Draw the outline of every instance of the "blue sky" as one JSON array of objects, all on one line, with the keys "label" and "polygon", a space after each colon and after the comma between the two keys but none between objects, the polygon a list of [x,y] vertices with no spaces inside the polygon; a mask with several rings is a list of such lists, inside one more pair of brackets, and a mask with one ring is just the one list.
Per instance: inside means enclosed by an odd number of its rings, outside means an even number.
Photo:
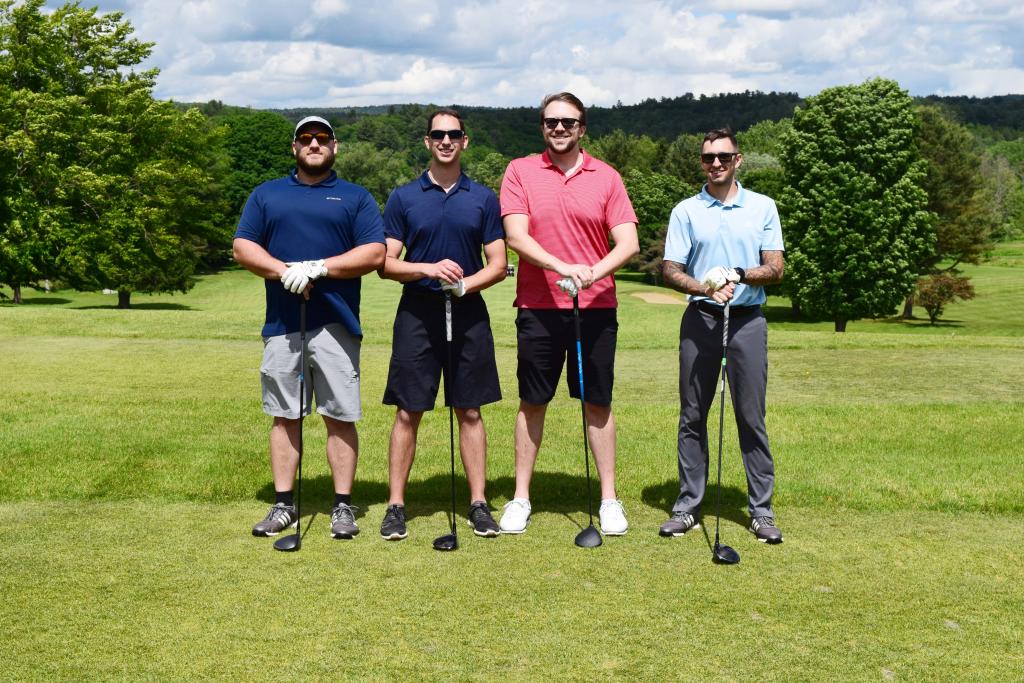
[{"label": "blue sky", "polygon": [[438,2],[431,0],[376,2],[369,0],[85,0],[84,5],[125,12],[139,38],[157,43],[147,65],[161,68],[156,96],[184,101],[222,100],[226,103],[258,107],[345,106],[412,102],[502,106],[535,105],[545,93],[570,89],[590,105],[631,104],[643,99],[751,90],[796,92],[806,97],[830,86],[858,82],[876,76],[893,78],[914,95],[994,95],[1024,92],[1024,3],[999,0],[930,0],[906,2],[849,2],[818,0],[625,1],[487,0]]}]

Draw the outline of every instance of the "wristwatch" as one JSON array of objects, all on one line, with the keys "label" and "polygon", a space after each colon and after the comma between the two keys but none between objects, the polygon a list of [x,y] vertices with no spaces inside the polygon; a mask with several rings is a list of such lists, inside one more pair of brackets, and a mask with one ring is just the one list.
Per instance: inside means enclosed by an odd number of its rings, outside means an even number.
[{"label": "wristwatch", "polygon": [[745,279],[745,269],[738,267],[734,267],[733,270],[735,270],[739,276],[739,283],[743,283]]}]

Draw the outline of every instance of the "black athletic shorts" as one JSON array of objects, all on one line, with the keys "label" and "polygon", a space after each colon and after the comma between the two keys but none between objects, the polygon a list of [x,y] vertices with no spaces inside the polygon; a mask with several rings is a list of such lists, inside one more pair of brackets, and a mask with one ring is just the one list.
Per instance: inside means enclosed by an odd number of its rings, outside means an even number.
[{"label": "black athletic shorts", "polygon": [[[443,369],[448,363],[444,296],[439,294],[406,292],[400,298],[393,329],[392,353],[383,403],[415,412],[433,409]],[[486,304],[478,292],[459,298],[452,296],[452,359],[454,373],[450,388],[446,381],[445,404],[458,408],[475,408],[501,400],[501,395],[492,336]]]},{"label": "black athletic shorts", "polygon": [[[574,398],[580,397],[573,311],[560,309],[519,309],[516,321],[518,346],[518,367],[517,372],[520,399],[538,405],[548,403],[554,397],[562,370],[568,360],[567,379],[570,395]],[[614,377],[614,361],[618,326],[615,308],[601,308],[580,310],[585,402],[600,406],[611,406]]]}]

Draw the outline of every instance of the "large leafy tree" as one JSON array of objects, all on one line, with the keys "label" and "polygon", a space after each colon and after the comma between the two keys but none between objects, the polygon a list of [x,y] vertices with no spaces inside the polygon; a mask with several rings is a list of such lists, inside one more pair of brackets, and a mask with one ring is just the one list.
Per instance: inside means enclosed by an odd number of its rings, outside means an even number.
[{"label": "large leafy tree", "polygon": [[892,80],[874,79],[859,85],[829,88],[810,98],[793,114],[793,133],[784,136],[782,161],[789,184],[780,198],[787,249],[787,273],[784,289],[804,313],[833,320],[837,331],[844,331],[849,320],[891,314],[913,289],[918,276],[917,267],[933,250],[932,214],[927,211],[927,196],[923,188],[927,167],[918,152],[915,137],[916,121],[911,98]]},{"label": "large leafy tree", "polygon": [[217,175],[224,165],[218,138],[198,112],[181,113],[171,104],[154,101],[151,94],[157,72],[133,70],[150,53],[151,45],[131,38],[132,27],[118,12],[102,15],[73,3],[45,15],[42,0],[29,0],[21,4],[0,0],[0,77],[11,85],[0,103],[0,154],[9,162],[7,216],[0,228],[0,279],[16,285],[50,277],[82,289],[110,288],[119,292],[119,306],[128,308],[132,292],[186,291],[193,285],[195,269],[204,253],[227,244],[231,230],[225,227]]},{"label": "large leafy tree", "polygon": [[[973,135],[936,105],[917,107],[919,122],[918,147],[928,166],[923,185],[928,197],[928,209],[937,216],[933,224],[935,235],[934,249],[920,258],[914,268],[921,274],[936,274],[942,271],[955,272],[960,263],[977,263],[991,245],[990,238],[997,225],[982,173],[983,156]],[[907,296],[904,308],[904,317],[912,317],[913,296]]]}]

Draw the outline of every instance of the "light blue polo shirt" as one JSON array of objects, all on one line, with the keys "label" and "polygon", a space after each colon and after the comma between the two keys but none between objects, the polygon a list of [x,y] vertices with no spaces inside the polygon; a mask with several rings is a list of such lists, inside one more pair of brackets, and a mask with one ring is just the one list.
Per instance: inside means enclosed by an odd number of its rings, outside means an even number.
[{"label": "light blue polo shirt", "polygon": [[[780,221],[774,200],[762,194],[746,190],[737,182],[738,192],[731,204],[726,205],[708,193],[706,184],[699,193],[680,202],[672,211],[667,231],[664,260],[686,265],[688,274],[699,280],[707,271],[716,266],[750,268],[761,266],[761,251],[784,251]],[[731,305],[743,306],[763,304],[766,299],[763,286],[738,284]],[[705,299],[709,297],[690,295],[690,301]]]}]

